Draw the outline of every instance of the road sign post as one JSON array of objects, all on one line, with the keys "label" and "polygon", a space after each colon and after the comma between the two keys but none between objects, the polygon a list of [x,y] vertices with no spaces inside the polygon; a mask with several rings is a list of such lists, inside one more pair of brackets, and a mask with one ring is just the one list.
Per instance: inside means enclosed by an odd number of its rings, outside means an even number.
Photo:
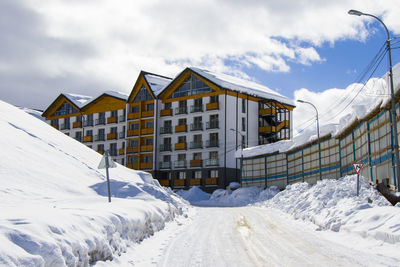
[{"label": "road sign post", "polygon": [[108,193],[108,202],[111,202],[110,184],[109,177],[109,168],[115,168],[116,166],[115,162],[113,161],[109,155],[109,151],[107,149],[104,154],[102,159],[101,160],[99,165],[98,168],[101,169],[105,168],[106,170],[107,187]]},{"label": "road sign post", "polygon": [[364,163],[353,163],[353,167],[356,173],[357,173],[357,177],[356,186],[357,196],[359,196],[359,175],[364,165]]}]

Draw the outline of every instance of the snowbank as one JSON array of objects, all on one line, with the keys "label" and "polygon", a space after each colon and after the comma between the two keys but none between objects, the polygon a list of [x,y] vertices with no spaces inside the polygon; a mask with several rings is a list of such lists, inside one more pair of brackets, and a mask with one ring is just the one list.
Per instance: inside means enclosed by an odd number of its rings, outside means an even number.
[{"label": "snowbank", "polygon": [[202,191],[202,190],[197,187],[194,187],[186,191],[184,190],[179,191],[178,194],[183,198],[188,201],[193,205],[201,206],[216,207],[235,207],[244,206],[269,199],[276,195],[279,191],[278,187],[273,186],[264,190],[258,187],[253,187],[239,188],[233,191],[230,189],[225,190],[223,189],[218,189],[214,191],[211,195]]},{"label": "snowbank", "polygon": [[311,222],[317,225],[322,229],[329,229],[333,231],[347,231],[361,234],[363,236],[368,236],[391,243],[400,242],[400,208],[394,207],[370,185],[364,177],[360,178],[360,194],[356,197],[356,175],[342,177],[338,180],[323,180],[312,186],[306,183],[297,183],[292,185],[288,185],[285,190],[277,194],[271,200],[256,204],[259,206],[275,208],[290,214],[296,219],[300,219]]},{"label": "snowbank", "polygon": [[169,190],[161,187],[148,173],[131,170],[117,164],[117,168],[110,169],[112,202],[108,204],[107,197],[105,171],[96,169],[102,156],[91,149],[58,131],[41,121],[11,105],[0,101],[0,127],[2,131],[0,158],[0,210],[0,266],[78,266],[87,265],[95,261],[110,259],[122,253],[133,242],[138,242],[164,227],[166,222],[185,212],[187,205]]}]

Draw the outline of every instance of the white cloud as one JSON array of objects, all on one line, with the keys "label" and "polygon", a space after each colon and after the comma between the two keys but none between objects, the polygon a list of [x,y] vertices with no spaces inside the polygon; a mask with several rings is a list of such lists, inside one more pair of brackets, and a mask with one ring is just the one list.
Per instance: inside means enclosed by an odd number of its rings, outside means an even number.
[{"label": "white cloud", "polygon": [[[33,56],[25,67],[40,72],[45,77],[56,78],[74,76],[83,77],[102,87],[96,90],[112,89],[129,92],[140,70],[145,70],[169,76],[174,76],[189,64],[217,71],[222,71],[244,77],[248,77],[241,69],[245,67],[251,68],[255,67],[266,71],[291,72],[288,62],[307,65],[323,61],[315,48],[325,42],[333,43],[337,40],[347,38],[365,39],[368,34],[361,19],[347,15],[347,9],[362,7],[364,11],[381,15],[396,27],[391,28],[395,33],[400,31],[397,15],[400,11],[400,6],[396,0],[382,2],[371,0],[306,1],[216,0],[193,1],[139,0],[132,1],[82,0],[65,1],[61,0],[27,0],[24,8],[33,12],[38,17],[36,30],[40,32],[40,37],[61,44],[68,44],[68,49],[56,46],[46,49],[32,51]],[[30,46],[41,46],[40,40],[26,40]],[[16,36],[15,42],[25,42],[23,34]],[[71,56],[74,47],[80,48],[82,52]],[[22,69],[17,65],[8,69]],[[226,64],[226,60],[230,60],[231,64]]]}]

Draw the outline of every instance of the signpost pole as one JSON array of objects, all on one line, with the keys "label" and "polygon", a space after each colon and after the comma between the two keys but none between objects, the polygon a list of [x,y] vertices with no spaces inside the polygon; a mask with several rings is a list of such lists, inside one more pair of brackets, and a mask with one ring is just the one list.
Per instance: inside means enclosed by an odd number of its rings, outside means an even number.
[{"label": "signpost pole", "polygon": [[357,174],[357,196],[359,196],[359,174]]},{"label": "signpost pole", "polygon": [[105,161],[106,175],[107,181],[108,197],[108,202],[111,202],[110,184],[109,177],[109,158],[108,149],[105,153]]},{"label": "signpost pole", "polygon": [[353,163],[353,167],[357,175],[356,188],[357,196],[359,196],[359,176],[362,169],[364,165],[364,163]]}]

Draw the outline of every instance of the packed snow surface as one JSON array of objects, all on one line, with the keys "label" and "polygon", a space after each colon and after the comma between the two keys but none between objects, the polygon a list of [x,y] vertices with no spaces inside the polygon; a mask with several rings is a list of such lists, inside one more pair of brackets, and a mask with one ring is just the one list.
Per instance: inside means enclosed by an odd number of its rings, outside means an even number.
[{"label": "packed snow surface", "polygon": [[166,222],[174,219],[177,215],[185,213],[188,205],[168,189],[163,188],[148,173],[131,170],[120,165],[110,170],[112,202],[108,204],[105,171],[97,169],[102,156],[91,149],[58,131],[41,121],[11,105],[0,101],[0,127],[2,131],[0,142],[0,197],[0,266],[85,266],[99,260],[112,259],[124,252],[130,245],[150,236],[156,231],[163,229]]}]

